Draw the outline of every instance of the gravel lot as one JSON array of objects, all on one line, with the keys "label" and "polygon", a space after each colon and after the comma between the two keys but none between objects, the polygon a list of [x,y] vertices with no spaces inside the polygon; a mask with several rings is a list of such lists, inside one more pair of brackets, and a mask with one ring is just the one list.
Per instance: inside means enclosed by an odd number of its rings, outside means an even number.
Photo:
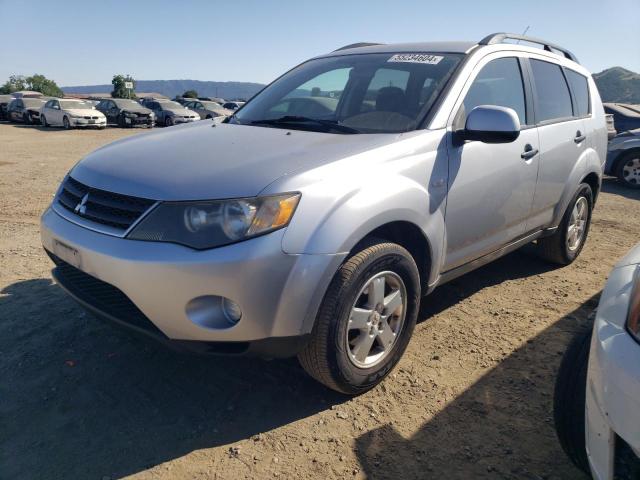
[{"label": "gravel lot", "polygon": [[0,435],[0,479],[97,478],[296,478],[417,478],[584,479],[562,453],[553,431],[551,406],[554,379],[561,356],[571,336],[593,309],[611,266],[640,238],[639,192],[629,191],[607,178],[598,202],[588,242],[580,258],[568,268],[555,268],[519,251],[438,289],[424,301],[412,343],[400,365],[380,387],[355,399],[330,392],[308,378],[294,360],[269,362],[256,359],[206,358],[178,354],[103,324],[83,312],[50,280],[51,263],[40,248],[38,220],[64,175],[80,157],[103,144],[144,130],[66,131],[0,124]]}]

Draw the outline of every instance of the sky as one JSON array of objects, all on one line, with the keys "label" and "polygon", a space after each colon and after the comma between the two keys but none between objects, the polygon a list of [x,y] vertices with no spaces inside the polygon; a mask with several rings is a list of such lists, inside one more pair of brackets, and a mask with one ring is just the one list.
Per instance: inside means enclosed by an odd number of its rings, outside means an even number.
[{"label": "sky", "polygon": [[108,1],[0,0],[0,22],[3,40],[0,49],[0,84],[13,74],[29,75],[39,72],[63,86],[108,84],[116,73],[131,74],[137,80],[186,79],[267,83],[302,61],[350,43],[365,41],[388,43],[422,41],[463,40],[478,41],[489,33],[503,31],[521,33],[529,26],[528,34],[568,47],[593,74],[611,66],[620,66],[640,73],[640,0],[588,0],[482,1],[452,0],[441,2],[421,0],[326,0],[322,1],[256,0],[219,1],[215,0],[112,0]]}]

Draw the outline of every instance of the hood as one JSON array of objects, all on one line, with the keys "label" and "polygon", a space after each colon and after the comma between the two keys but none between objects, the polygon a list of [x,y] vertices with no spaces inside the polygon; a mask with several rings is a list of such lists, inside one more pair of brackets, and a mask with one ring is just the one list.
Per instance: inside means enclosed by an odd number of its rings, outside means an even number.
[{"label": "hood", "polygon": [[95,116],[102,117],[103,115],[101,112],[95,109],[79,109],[67,108],[69,109],[64,109],[64,112],[77,116]]},{"label": "hood", "polygon": [[138,113],[149,114],[153,112],[149,109],[140,105],[141,106],[127,106],[120,109],[124,112],[133,112]]},{"label": "hood", "polygon": [[71,172],[73,178],[92,187],[123,194],[158,200],[198,200],[256,196],[273,181],[291,172],[315,167],[392,142],[398,137],[394,134],[373,134],[343,135],[228,124],[218,124],[214,128],[210,122],[196,122],[123,139],[96,150],[78,163]]},{"label": "hood", "polygon": [[164,108],[162,109],[166,112],[171,112],[178,115],[189,115],[195,113],[195,112],[185,108]]}]

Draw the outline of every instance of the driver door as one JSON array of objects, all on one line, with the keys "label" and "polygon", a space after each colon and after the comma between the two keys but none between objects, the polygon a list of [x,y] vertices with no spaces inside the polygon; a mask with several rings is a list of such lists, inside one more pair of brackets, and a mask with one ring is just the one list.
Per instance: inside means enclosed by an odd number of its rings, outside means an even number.
[{"label": "driver door", "polygon": [[[497,250],[524,235],[527,221],[531,211],[538,173],[539,157],[534,151],[539,148],[537,127],[532,126],[533,118],[527,107],[527,98],[523,70],[517,57],[501,57],[491,56],[482,60],[474,72],[454,110],[455,114],[448,141],[449,165],[448,197],[445,217],[447,246],[444,263],[444,271],[450,270]],[[467,113],[478,105],[494,105],[511,108],[517,113],[521,124],[521,130],[518,138],[510,143],[491,144],[474,141],[456,142],[453,132],[464,128]]]}]

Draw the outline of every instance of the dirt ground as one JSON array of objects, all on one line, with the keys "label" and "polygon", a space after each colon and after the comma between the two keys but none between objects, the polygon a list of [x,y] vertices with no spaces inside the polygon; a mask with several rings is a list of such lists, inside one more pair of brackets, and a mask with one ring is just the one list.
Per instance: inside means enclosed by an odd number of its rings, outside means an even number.
[{"label": "dirt ground", "polygon": [[86,314],[50,280],[51,263],[40,248],[38,220],[65,173],[86,153],[112,140],[144,131],[64,131],[0,124],[0,455],[0,479],[106,479],[130,476],[139,479],[347,478],[396,479],[583,479],[560,449],[552,426],[552,394],[555,374],[567,342],[597,304],[598,295],[612,266],[640,237],[639,195],[607,179],[595,211],[590,235],[581,257],[570,267],[555,268],[519,251],[442,287],[423,302],[419,324],[406,354],[391,376],[378,388],[354,399],[338,395],[311,381],[294,360],[268,362],[255,359],[205,358],[175,353],[102,323]]}]

